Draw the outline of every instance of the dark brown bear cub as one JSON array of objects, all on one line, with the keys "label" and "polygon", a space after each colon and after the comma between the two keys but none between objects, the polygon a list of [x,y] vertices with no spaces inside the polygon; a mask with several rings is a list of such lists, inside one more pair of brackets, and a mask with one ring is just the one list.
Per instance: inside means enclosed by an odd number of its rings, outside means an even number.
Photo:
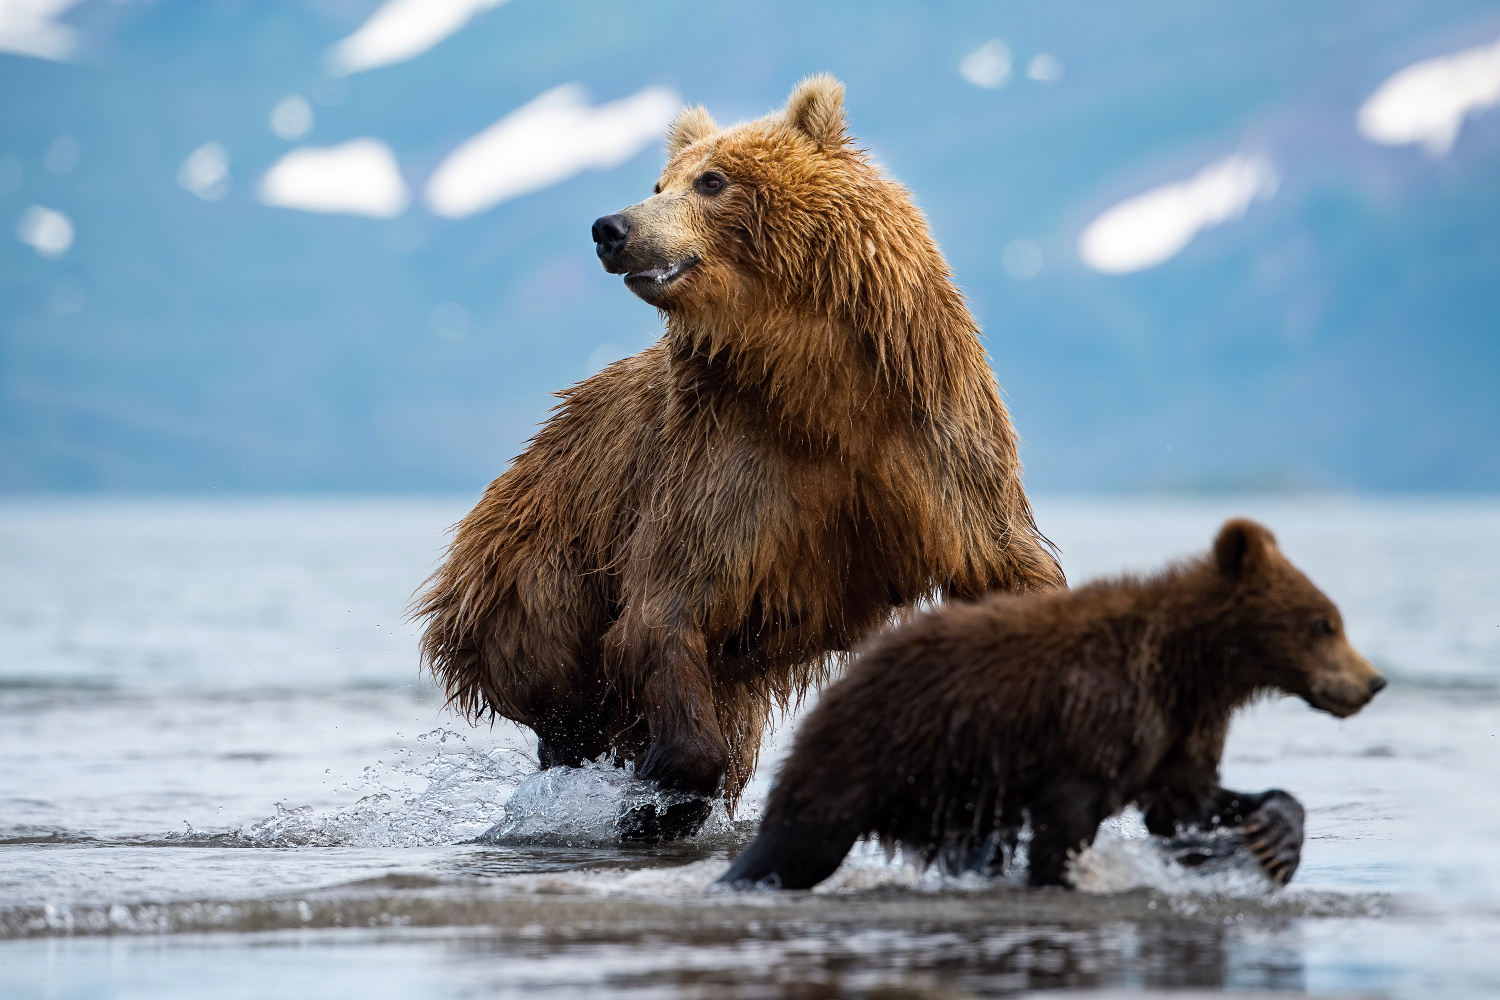
[{"label": "dark brown bear cub", "polygon": [[803,724],[772,791],[757,838],[720,880],[732,884],[808,888],[831,874],[860,835],[875,835],[930,862],[984,869],[999,843],[1013,842],[1027,816],[1032,826],[1029,879],[1031,885],[1064,884],[1068,855],[1091,843],[1102,820],[1134,801],[1154,835],[1236,826],[1273,879],[1288,882],[1300,861],[1303,810],[1287,792],[1238,793],[1219,786],[1219,765],[1232,713],[1262,691],[1285,691],[1341,718],[1357,713],[1386,682],[1347,642],[1336,606],[1281,555],[1270,532],[1252,521],[1232,520],[1221,529],[1211,555],[1146,579],[1124,578],[1031,597],[1005,595],[944,607],[871,642],[846,679],[831,688]]}]

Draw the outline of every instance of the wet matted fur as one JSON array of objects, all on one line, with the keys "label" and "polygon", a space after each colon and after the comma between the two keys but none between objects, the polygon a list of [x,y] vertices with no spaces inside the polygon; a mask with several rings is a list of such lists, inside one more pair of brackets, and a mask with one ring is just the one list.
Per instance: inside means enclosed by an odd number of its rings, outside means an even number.
[{"label": "wet matted fur", "polygon": [[1303,808],[1286,792],[1242,793],[1221,788],[1218,769],[1232,714],[1261,691],[1289,692],[1341,718],[1359,711],[1386,683],[1347,641],[1337,607],[1282,555],[1269,531],[1252,521],[1232,520],[1220,530],[1212,554],[1150,577],[1103,580],[1067,592],[1026,597],[1000,595],[945,606],[871,640],[845,678],[828,690],[802,724],[769,798],[758,836],[722,878],[731,884],[807,888],[833,873],[858,837],[872,834],[923,859],[960,869],[989,868],[1030,817],[1030,884],[1062,884],[1069,854],[1092,842],[1100,821],[1133,801],[1143,809],[1148,830],[1166,836],[1237,827],[1270,875],[1286,882],[1297,869],[1302,841]]},{"label": "wet matted fur", "polygon": [[1036,526],[1023,488],[1016,437],[973,321],[923,218],[903,187],[883,175],[845,133],[842,84],[819,76],[799,84],[783,112],[721,130],[701,107],[682,112],[667,138],[668,162],[653,197],[610,218],[626,236],[600,258],[666,318],[662,340],[563,393],[557,411],[459,526],[447,557],[415,607],[426,623],[422,653],[455,705],[471,717],[493,712],[536,730],[543,764],[577,764],[611,753],[669,789],[736,800],[753,768],[769,711],[825,680],[839,655],[894,613],[923,599],[1061,588],[1064,576]]}]

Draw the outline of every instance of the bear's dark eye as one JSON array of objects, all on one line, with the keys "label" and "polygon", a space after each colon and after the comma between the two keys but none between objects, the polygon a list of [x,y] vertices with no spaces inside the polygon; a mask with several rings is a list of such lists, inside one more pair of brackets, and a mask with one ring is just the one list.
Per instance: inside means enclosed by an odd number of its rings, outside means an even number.
[{"label": "bear's dark eye", "polygon": [[695,184],[696,190],[700,193],[708,195],[717,194],[727,183],[725,179],[721,174],[711,171],[699,177]]},{"label": "bear's dark eye", "polygon": [[1314,623],[1313,630],[1316,635],[1324,636],[1333,634],[1333,629],[1330,623],[1327,619],[1319,619]]},{"label": "bear's dark eye", "polygon": [[653,194],[661,194],[661,186],[658,181],[653,188]]}]

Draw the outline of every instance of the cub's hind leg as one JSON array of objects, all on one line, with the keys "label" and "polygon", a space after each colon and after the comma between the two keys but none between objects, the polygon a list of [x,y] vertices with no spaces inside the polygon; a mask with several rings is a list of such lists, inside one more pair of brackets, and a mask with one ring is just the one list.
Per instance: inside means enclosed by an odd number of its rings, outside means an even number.
[{"label": "cub's hind leg", "polygon": [[759,885],[785,889],[809,889],[834,873],[859,837],[858,827],[848,823],[821,823],[800,818],[764,821],[755,839],[735,860],[718,882],[736,888],[751,888]]},{"label": "cub's hind leg", "polygon": [[1029,807],[1033,836],[1029,849],[1029,865],[1028,884],[1032,886],[1069,885],[1065,877],[1069,854],[1092,844],[1099,825],[1106,816],[1106,790],[1101,784],[1083,779],[1071,779],[1046,785],[1032,800]]}]

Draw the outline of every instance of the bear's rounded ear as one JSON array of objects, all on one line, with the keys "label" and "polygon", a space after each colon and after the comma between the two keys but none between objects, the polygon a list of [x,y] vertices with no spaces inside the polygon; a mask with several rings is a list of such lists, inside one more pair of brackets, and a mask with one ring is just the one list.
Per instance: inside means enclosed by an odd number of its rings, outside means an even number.
[{"label": "bear's rounded ear", "polygon": [[1269,530],[1259,523],[1244,518],[1238,518],[1227,521],[1220,530],[1214,544],[1214,556],[1217,567],[1224,576],[1237,580],[1253,574],[1265,566],[1268,560],[1275,557],[1277,550],[1275,538]]},{"label": "bear's rounded ear", "polygon": [[805,134],[821,148],[828,149],[845,144],[848,140],[843,104],[844,85],[829,74],[817,74],[801,81],[790,95],[784,114],[787,123]]},{"label": "bear's rounded ear", "polygon": [[666,150],[668,159],[673,159],[684,150],[699,140],[719,132],[719,127],[706,109],[698,105],[693,105],[685,108],[677,115],[669,129],[666,141]]}]

